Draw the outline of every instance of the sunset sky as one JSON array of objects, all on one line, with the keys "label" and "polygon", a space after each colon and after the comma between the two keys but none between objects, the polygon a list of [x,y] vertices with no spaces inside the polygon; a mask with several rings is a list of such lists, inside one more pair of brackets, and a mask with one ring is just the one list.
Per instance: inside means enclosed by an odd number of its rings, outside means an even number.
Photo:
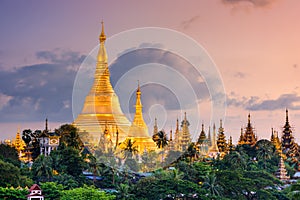
[{"label": "sunset sky", "polygon": [[[73,122],[72,109],[72,95],[73,85],[77,71],[84,58],[98,45],[98,37],[101,30],[101,20],[105,21],[105,32],[108,37],[130,29],[146,27],[160,27],[175,30],[192,38],[206,50],[217,67],[221,75],[227,98],[227,107],[224,127],[227,138],[231,135],[235,143],[239,136],[241,126],[246,126],[248,113],[251,113],[252,121],[259,139],[270,137],[272,126],[281,133],[285,120],[285,108],[289,108],[289,117],[297,142],[300,141],[300,0],[244,0],[162,1],[56,1],[25,1],[3,0],[0,4],[0,25],[1,29],[0,46],[0,140],[13,137],[18,129],[43,129],[45,117],[49,117],[49,125],[51,129],[57,128],[61,123],[69,123]],[[144,97],[144,106],[145,116],[150,104],[157,104],[157,98]],[[199,119],[209,125],[208,108],[200,105],[203,115]],[[209,95],[203,95],[200,104],[210,102]],[[169,130],[172,125],[174,129],[176,118],[173,124],[165,124],[164,130]],[[197,135],[200,130],[190,130]],[[144,93],[148,94],[146,86]],[[130,64],[124,61],[123,65]],[[153,127],[148,127],[151,132]]]}]

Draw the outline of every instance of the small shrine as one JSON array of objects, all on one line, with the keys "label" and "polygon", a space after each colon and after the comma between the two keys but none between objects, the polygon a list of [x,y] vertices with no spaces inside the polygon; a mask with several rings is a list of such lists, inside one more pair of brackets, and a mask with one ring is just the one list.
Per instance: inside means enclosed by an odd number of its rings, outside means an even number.
[{"label": "small shrine", "polygon": [[29,190],[30,194],[27,195],[27,200],[44,200],[44,196],[42,195],[42,191],[40,187],[36,184],[35,184],[31,186]]},{"label": "small shrine", "polygon": [[287,174],[287,173],[284,163],[283,159],[281,156],[280,161],[278,167],[279,167],[278,171],[276,173],[276,177],[282,181],[286,181],[290,179],[290,178]]}]

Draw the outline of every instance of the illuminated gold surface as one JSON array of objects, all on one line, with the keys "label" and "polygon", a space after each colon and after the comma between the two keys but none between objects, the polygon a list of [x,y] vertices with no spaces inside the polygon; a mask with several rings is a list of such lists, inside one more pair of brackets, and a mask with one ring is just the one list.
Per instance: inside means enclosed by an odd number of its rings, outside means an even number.
[{"label": "illuminated gold surface", "polygon": [[82,141],[96,144],[99,142],[100,134],[104,132],[105,123],[111,133],[115,134],[115,127],[118,126],[119,134],[119,139],[120,141],[124,140],[127,136],[128,131],[130,126],[130,122],[123,113],[121,109],[118,97],[115,93],[110,82],[110,73],[108,67],[108,59],[104,43],[106,39],[104,32],[104,26],[102,22],[102,31],[99,37],[100,42],[94,79],[94,83],[89,93],[86,97],[84,105],[81,114],[78,115],[73,124],[81,130],[79,131],[85,131],[89,133],[92,137],[92,141]]},{"label": "illuminated gold surface", "polygon": [[141,152],[145,150],[143,149],[150,150],[155,150],[156,146],[154,142],[150,136],[149,135],[148,128],[145,122],[144,121],[142,112],[141,93],[139,85],[138,86],[136,93],[136,106],[135,104],[136,112],[131,127],[130,126],[128,137],[133,140],[134,140],[136,145],[138,146],[139,152]]}]

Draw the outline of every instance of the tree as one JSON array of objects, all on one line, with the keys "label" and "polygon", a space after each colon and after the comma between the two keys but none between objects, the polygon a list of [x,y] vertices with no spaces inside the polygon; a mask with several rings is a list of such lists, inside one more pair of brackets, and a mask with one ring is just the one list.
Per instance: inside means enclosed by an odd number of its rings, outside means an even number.
[{"label": "tree", "polygon": [[40,183],[40,186],[42,190],[43,194],[45,198],[45,199],[52,200],[59,200],[61,196],[61,192],[63,191],[64,187],[62,184],[58,184],[54,182],[47,182],[43,183]]},{"label": "tree", "polygon": [[15,188],[9,187],[11,188],[5,187],[7,188],[0,187],[0,199],[18,200],[25,200],[27,199],[26,196],[28,193],[29,192],[25,189],[19,188]]},{"label": "tree", "polygon": [[135,141],[132,140],[127,138],[121,145],[122,152],[124,155],[125,160],[127,158],[132,158],[134,154],[138,153],[138,148],[135,144]]},{"label": "tree", "polygon": [[216,196],[221,196],[222,188],[217,182],[216,180],[217,178],[215,174],[212,173],[208,175],[205,178],[205,180],[203,184],[203,188],[208,190],[209,194],[213,196],[213,197]]},{"label": "tree", "polygon": [[124,184],[122,183],[118,186],[117,187],[118,192],[117,195],[117,199],[121,200],[125,200],[133,198],[134,195],[132,194],[130,194],[130,186],[128,184]]},{"label": "tree", "polygon": [[[76,149],[72,147],[66,147],[60,150],[52,151],[50,155],[56,163],[53,164],[55,170],[59,173],[65,173],[70,175],[76,178],[79,178],[83,171],[87,166],[83,158],[80,154],[79,150]],[[59,156],[61,156],[59,160],[54,157]]]},{"label": "tree", "polygon": [[73,190],[64,190],[62,193],[61,200],[99,200],[97,199],[106,200],[111,200],[115,199],[115,196],[113,195],[107,194],[103,191],[100,190],[93,187],[88,186],[84,186],[84,187],[72,189]]},{"label": "tree", "polygon": [[275,152],[276,150],[274,145],[269,141],[265,139],[261,140],[259,140],[256,144],[257,158],[260,160],[262,160],[264,165],[263,166],[264,169],[268,169],[267,168],[266,164],[268,159],[269,161],[274,155],[275,157]]},{"label": "tree", "polygon": [[0,187],[4,187],[11,186],[16,187],[21,186],[26,187],[24,186],[29,186],[32,184],[32,180],[28,178],[21,175],[20,170],[19,168],[10,163],[5,162],[0,159]]},{"label": "tree", "polygon": [[153,140],[156,144],[159,149],[163,149],[164,147],[168,145],[168,142],[166,134],[163,130],[159,131],[158,133],[154,134],[152,138]]},{"label": "tree", "polygon": [[20,161],[19,159],[17,150],[15,148],[5,144],[0,144],[0,159],[4,160],[3,161],[11,163],[18,167],[20,166]]},{"label": "tree", "polygon": [[34,177],[34,179],[38,181],[39,182],[43,182],[50,181],[52,177],[52,164],[53,162],[51,157],[49,156],[40,155],[34,162],[32,166],[32,170]]},{"label": "tree", "polygon": [[33,132],[29,129],[25,129],[22,134],[22,138],[24,141],[26,145],[27,150],[30,150],[32,159],[35,160],[40,154],[40,150],[39,135],[41,134],[41,130],[36,130]]},{"label": "tree", "polygon": [[70,124],[63,124],[65,125],[61,125],[60,128],[55,130],[55,132],[56,132],[61,136],[60,141],[60,145],[63,144],[66,146],[81,150],[82,149],[84,145],[79,136],[79,131],[74,125]]},{"label": "tree", "polygon": [[92,171],[93,175],[93,181],[94,185],[96,181],[96,177],[99,173],[99,170],[100,166],[98,162],[97,163],[97,159],[92,155],[89,155],[88,158],[88,163],[87,161],[90,170]]}]

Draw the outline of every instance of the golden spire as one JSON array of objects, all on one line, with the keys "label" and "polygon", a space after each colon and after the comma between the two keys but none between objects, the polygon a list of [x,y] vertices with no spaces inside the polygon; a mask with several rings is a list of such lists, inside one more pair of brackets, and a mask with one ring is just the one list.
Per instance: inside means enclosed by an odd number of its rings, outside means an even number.
[{"label": "golden spire", "polygon": [[249,126],[251,122],[250,117],[250,112],[248,115],[248,124]]},{"label": "golden spire", "polygon": [[[136,102],[135,106],[136,110],[135,114],[130,131],[129,136],[131,137],[133,136],[138,137],[136,136],[143,137],[149,137],[148,134],[148,129],[146,124],[144,121],[142,111],[141,94],[140,86],[138,81],[138,86],[136,92]],[[139,130],[136,130],[137,129]]]},{"label": "golden spire", "polygon": [[102,30],[100,35],[99,38],[100,43],[101,43],[105,42],[106,38],[106,36],[104,32],[104,22],[103,21],[101,22],[102,26]]},{"label": "golden spire", "polygon": [[99,64],[104,65],[102,64],[106,64],[106,66],[102,66],[100,67],[108,68],[107,63],[108,63],[108,59],[105,46],[104,44],[106,39],[106,36],[104,32],[104,25],[103,21],[101,22],[102,26],[102,30],[100,36],[99,35],[100,47],[98,53],[98,57],[97,62],[98,60],[97,68]]}]

